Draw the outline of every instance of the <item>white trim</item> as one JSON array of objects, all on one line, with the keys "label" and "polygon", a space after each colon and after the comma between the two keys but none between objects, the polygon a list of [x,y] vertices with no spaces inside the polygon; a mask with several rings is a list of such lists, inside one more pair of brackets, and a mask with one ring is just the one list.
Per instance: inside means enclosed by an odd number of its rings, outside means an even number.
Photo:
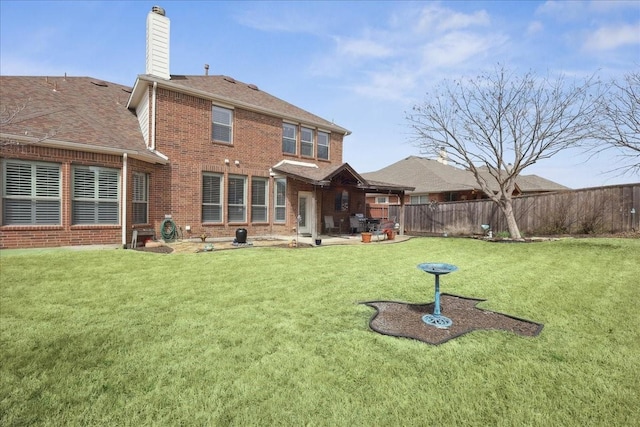
[{"label": "white trim", "polygon": [[277,168],[277,167],[288,164],[296,166],[302,166],[306,167],[319,168],[319,166],[315,164],[311,163],[298,161],[290,160],[282,160],[275,165],[273,167]]}]

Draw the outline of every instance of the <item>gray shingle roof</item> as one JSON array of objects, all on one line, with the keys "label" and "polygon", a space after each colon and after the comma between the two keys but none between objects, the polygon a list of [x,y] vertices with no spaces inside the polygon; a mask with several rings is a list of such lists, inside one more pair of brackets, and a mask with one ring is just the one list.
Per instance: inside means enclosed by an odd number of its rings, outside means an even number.
[{"label": "gray shingle roof", "polygon": [[47,142],[57,141],[88,146],[121,152],[140,153],[145,156],[154,156],[147,149],[135,114],[126,107],[132,88],[88,77],[0,76],[0,102],[5,113],[24,107],[10,122],[1,126],[0,133],[5,134],[41,138],[48,134]]},{"label": "gray shingle roof", "polygon": [[[366,180],[378,180],[396,184],[401,184],[415,187],[414,193],[434,193],[464,191],[476,189],[480,190],[479,186],[471,172],[453,166],[442,164],[436,160],[415,156],[410,156],[406,158],[377,171],[361,174]],[[522,175],[517,178],[516,183],[522,192],[549,191],[563,190],[568,188],[535,175]],[[498,189],[496,184],[494,190]]]}]

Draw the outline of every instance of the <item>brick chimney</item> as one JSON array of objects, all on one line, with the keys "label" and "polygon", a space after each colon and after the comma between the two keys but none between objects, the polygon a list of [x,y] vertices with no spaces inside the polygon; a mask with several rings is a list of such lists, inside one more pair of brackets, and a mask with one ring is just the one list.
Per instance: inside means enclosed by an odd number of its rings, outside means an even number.
[{"label": "brick chimney", "polygon": [[158,6],[153,6],[147,17],[146,30],[146,74],[169,80],[170,79],[169,56],[170,21],[165,15],[165,10]]}]

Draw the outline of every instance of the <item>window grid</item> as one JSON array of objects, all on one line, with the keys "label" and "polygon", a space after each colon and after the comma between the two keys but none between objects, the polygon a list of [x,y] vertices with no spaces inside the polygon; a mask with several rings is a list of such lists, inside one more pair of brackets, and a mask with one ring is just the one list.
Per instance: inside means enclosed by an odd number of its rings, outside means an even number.
[{"label": "window grid", "polygon": [[314,131],[308,128],[302,127],[301,130],[301,153],[303,156],[312,157],[314,156],[314,141],[313,143],[314,135]]},{"label": "window grid", "polygon": [[228,109],[216,106],[212,106],[212,139],[215,141],[230,144],[232,143],[233,117],[233,110]]},{"label": "window grid", "polygon": [[329,134],[325,132],[318,131],[317,136],[318,134],[317,147],[317,157],[320,159],[329,160]]},{"label": "window grid", "polygon": [[296,154],[297,136],[297,126],[286,123],[283,123],[283,136],[282,149],[283,153]]}]

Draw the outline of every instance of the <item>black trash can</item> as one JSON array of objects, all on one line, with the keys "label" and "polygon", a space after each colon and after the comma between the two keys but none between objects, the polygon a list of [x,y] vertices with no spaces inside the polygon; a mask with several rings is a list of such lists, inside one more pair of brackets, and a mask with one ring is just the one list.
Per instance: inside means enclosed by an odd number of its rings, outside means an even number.
[{"label": "black trash can", "polygon": [[236,241],[237,243],[242,244],[246,243],[247,237],[247,230],[244,228],[238,228],[236,231]]}]

